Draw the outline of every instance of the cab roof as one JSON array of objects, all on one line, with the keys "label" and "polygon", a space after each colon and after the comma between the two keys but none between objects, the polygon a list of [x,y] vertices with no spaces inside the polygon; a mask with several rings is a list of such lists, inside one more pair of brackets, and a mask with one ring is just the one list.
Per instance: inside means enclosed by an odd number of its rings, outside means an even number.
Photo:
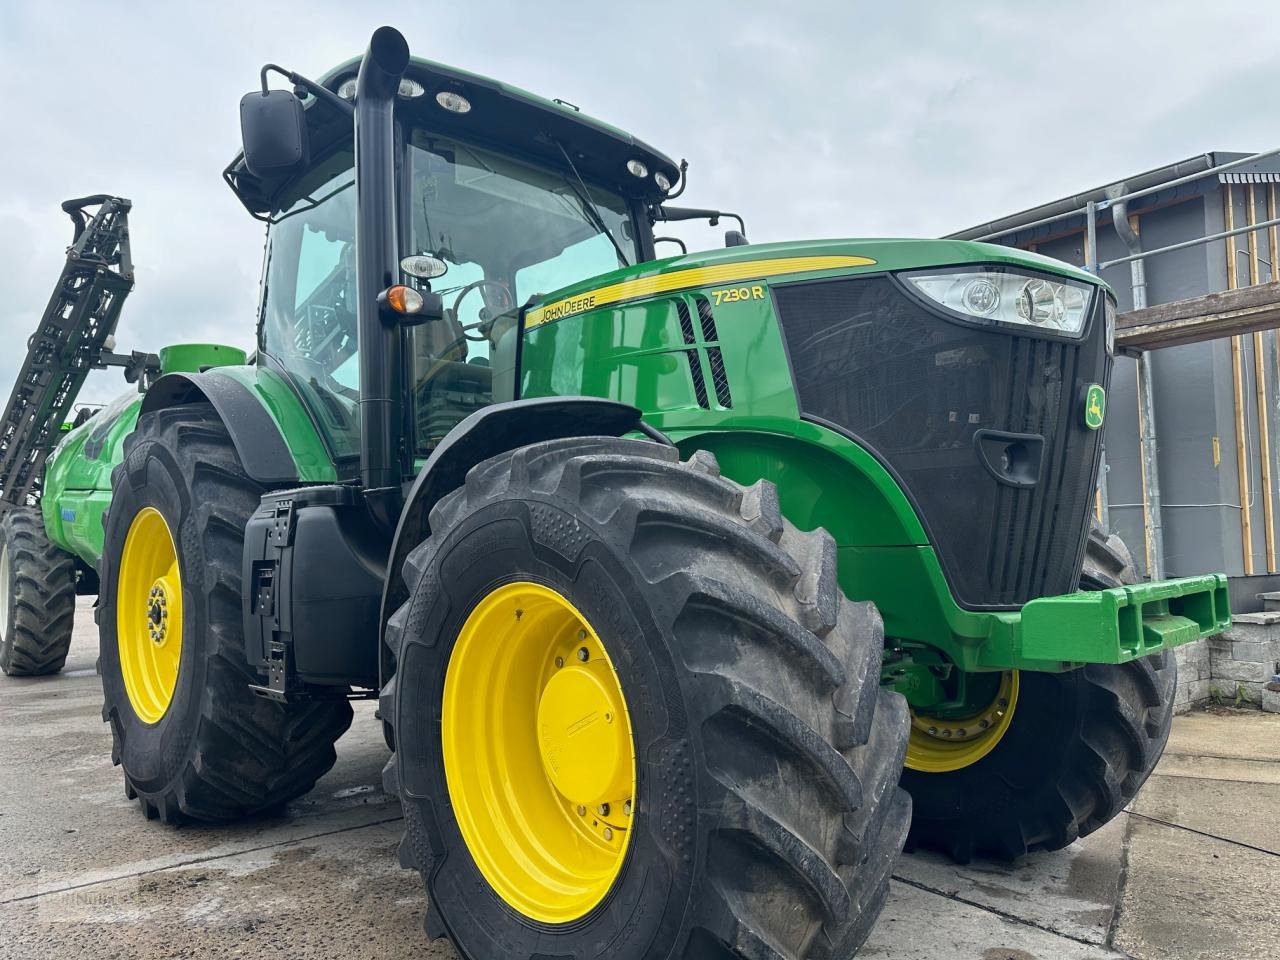
[{"label": "cab roof", "polygon": [[[420,58],[412,58],[404,76],[425,88],[424,96],[399,99],[397,113],[399,120],[501,152],[508,152],[552,168],[567,170],[562,145],[584,180],[626,196],[657,204],[666,196],[653,177],[660,171],[672,185],[679,180],[680,170],[670,158],[622,130],[589,116],[565,101],[549,100],[493,79]],[[224,172],[225,179],[251,214],[263,220],[283,209],[296,173],[278,177],[259,177],[247,171],[241,151]],[[313,96],[304,101],[312,164],[336,152],[351,149],[352,125],[349,119]],[[361,58],[353,58],[325,74],[319,82],[335,94],[344,82],[357,76]],[[473,107],[466,115],[449,112],[437,104],[436,95],[448,91],[463,95]],[[649,173],[642,179],[628,172],[627,162],[633,159],[643,162]]]}]

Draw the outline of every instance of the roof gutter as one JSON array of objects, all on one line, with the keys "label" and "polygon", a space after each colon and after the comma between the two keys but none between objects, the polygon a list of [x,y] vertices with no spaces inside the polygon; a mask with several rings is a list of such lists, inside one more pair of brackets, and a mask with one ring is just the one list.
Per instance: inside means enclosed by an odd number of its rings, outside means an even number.
[{"label": "roof gutter", "polygon": [[[973,240],[995,234],[1010,233],[1080,210],[1083,217],[1083,209],[1089,201],[1098,202],[1109,198],[1108,191],[1114,189],[1114,184],[1090,190],[1012,215],[985,223],[947,235],[944,239]],[[1128,193],[1138,192],[1163,183],[1210,170],[1217,165],[1213,154],[1206,153],[1198,156],[1140,174],[1122,182]]]}]

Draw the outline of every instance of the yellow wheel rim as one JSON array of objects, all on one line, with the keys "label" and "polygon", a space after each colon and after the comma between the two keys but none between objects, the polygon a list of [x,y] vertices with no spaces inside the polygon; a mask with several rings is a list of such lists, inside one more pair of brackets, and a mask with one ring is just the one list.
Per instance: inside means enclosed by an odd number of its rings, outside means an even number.
[{"label": "yellow wheel rim", "polygon": [[482,875],[502,900],[528,918],[548,923],[567,923],[586,915],[606,896],[621,871],[628,846],[636,785],[636,768],[630,718],[619,679],[601,640],[577,608],[555,590],[529,582],[514,582],[492,591],[475,606],[462,628],[450,658],[445,679],[442,725],[443,759],[451,804],[465,842]]},{"label": "yellow wheel rim", "polygon": [[1002,674],[1000,685],[994,697],[981,711],[964,718],[938,718],[912,711],[912,723],[906,759],[906,768],[927,773],[946,773],[970,766],[990,753],[1005,735],[1012,721],[1019,692],[1019,672],[1013,669]]},{"label": "yellow wheel rim", "polygon": [[116,600],[117,634],[120,663],[127,696],[136,714],[144,723],[154,724],[164,716],[172,700],[177,681],[182,645],[182,588],[179,562],[173,537],[162,513],[151,507],[145,507],[135,515],[128,530],[120,560]]}]

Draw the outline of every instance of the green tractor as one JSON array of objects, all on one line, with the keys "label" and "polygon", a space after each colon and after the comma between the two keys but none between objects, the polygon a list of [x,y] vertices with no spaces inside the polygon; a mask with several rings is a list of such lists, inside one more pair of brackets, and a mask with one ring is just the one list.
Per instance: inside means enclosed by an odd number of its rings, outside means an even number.
[{"label": "green tractor", "polygon": [[[1137,584],[1126,549],[1091,521],[1114,329],[1114,297],[1095,276],[1028,252],[964,241],[860,240],[752,244],[736,229],[720,250],[658,258],[656,223],[733,215],[671,205],[683,188],[684,166],[570,105],[411,56],[400,33],[380,28],[365,54],[315,81],[271,65],[241,105],[243,149],[224,177],[250,214],[268,224],[256,353],[186,345],[128,361],[141,386],[64,435],[43,467],[38,514],[15,504],[4,520],[5,635],[39,633],[36,544],[98,580],[104,710],[127,791],[149,818],[223,820],[282,808],[328,771],[356,699],[377,697],[391,755],[384,784],[404,805],[403,865],[420,871],[429,896],[428,934],[449,937],[464,958],[850,958],[872,929],[903,843],[941,849],[959,860],[1060,848],[1106,823],[1133,797],[1159,758],[1171,725],[1175,646],[1220,631],[1229,617],[1222,575]],[[292,89],[267,89],[274,70]]]}]

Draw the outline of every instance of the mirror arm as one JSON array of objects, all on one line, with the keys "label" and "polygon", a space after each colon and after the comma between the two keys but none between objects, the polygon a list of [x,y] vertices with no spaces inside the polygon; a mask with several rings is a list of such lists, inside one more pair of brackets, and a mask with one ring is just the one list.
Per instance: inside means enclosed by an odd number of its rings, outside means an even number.
[{"label": "mirror arm", "polygon": [[682,158],[679,164],[679,179],[677,187],[674,191],[667,193],[666,200],[672,200],[680,196],[684,191],[687,185],[687,171],[689,165],[687,159]]},{"label": "mirror arm", "polygon": [[292,71],[287,70],[275,64],[269,63],[262,67],[260,75],[262,90],[264,96],[268,90],[267,74],[273,71],[283,76],[296,87],[300,86],[310,93],[337,110],[348,118],[352,118],[354,114],[354,106],[318,83]]},{"label": "mirror arm", "polygon": [[652,215],[655,222],[660,221],[666,222],[705,219],[709,221],[712,226],[717,226],[720,217],[727,217],[737,221],[741,232],[745,236],[745,223],[741,216],[732,212],[701,208],[671,207],[664,205],[658,205],[652,209]]}]

